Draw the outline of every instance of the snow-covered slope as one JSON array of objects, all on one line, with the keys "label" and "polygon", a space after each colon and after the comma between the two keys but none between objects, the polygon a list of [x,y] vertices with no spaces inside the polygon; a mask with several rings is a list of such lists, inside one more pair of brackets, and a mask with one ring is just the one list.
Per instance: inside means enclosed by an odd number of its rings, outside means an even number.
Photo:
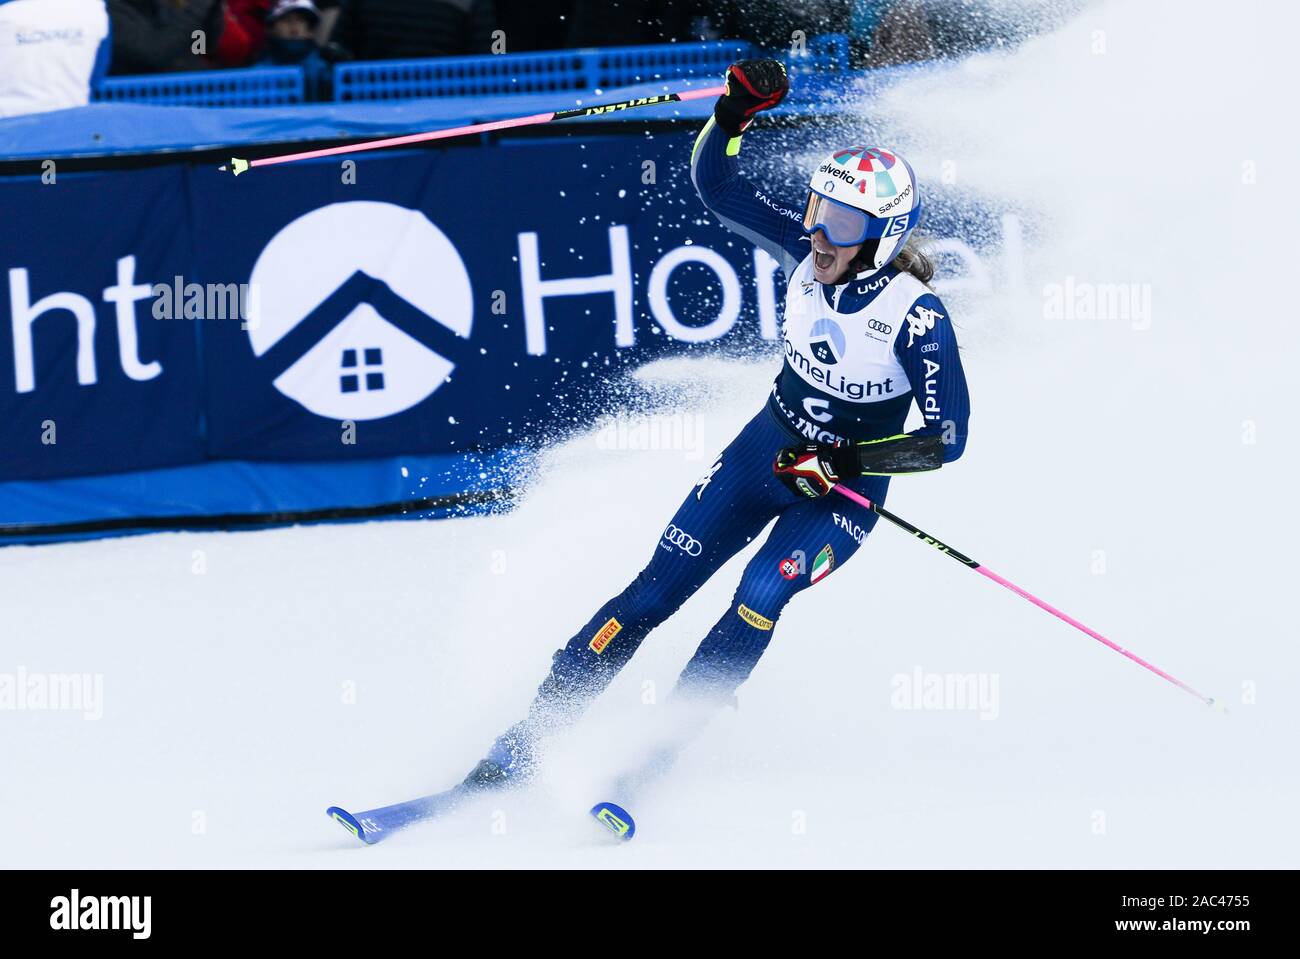
[{"label": "snow-covered slope", "polygon": [[[625,449],[645,422],[592,434],[550,451],[517,511],[504,516],[426,523],[379,523],[226,535],[178,534],[0,551],[0,672],[103,674],[103,718],[67,712],[0,711],[0,864],[495,865],[1300,865],[1300,840],[1290,818],[1300,793],[1295,757],[1300,662],[1293,616],[1295,405],[1288,364],[1300,343],[1289,309],[1299,188],[1290,168],[1300,144],[1278,101],[1292,88],[1297,14],[1284,4],[1114,3],[1091,6],[1061,32],[908,84],[861,108],[881,135],[907,149],[923,180],[944,176],[1035,219],[1019,284],[953,296],[975,405],[968,454],[950,469],[894,483],[890,508],[1230,705],[1228,718],[883,523],[854,562],[793,601],[740,701],[691,746],[670,778],[640,803],[637,841],[610,848],[583,817],[605,776],[635,756],[655,707],[731,593],[746,555],[737,558],[654,636],[578,729],[555,744],[545,780],[527,792],[493,798],[373,848],[361,848],[322,815],[330,802],[363,809],[450,785],[524,707],[558,645],[641,567],[678,500],[762,400],[775,366],[709,360],[660,363],[645,376],[714,386],[713,394],[658,421],[671,449]],[[983,709],[899,709],[899,679],[920,674],[977,674],[992,696]],[[1088,286],[1136,285],[1136,311],[1092,319],[1054,313],[1053,298]]]}]

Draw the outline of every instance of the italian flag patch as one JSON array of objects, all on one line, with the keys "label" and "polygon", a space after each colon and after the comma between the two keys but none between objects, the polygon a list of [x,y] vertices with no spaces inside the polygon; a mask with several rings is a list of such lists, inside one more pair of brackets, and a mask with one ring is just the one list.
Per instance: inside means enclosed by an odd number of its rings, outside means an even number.
[{"label": "italian flag patch", "polygon": [[831,572],[834,567],[834,555],[831,547],[828,543],[817,555],[811,567],[810,578],[811,584],[815,584]]}]

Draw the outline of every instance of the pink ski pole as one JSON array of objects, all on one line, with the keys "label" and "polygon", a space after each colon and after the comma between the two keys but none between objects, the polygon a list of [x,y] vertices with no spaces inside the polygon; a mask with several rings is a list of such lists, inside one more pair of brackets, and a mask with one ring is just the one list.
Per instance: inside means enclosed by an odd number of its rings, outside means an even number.
[{"label": "pink ski pole", "polygon": [[365,141],[347,145],[248,160],[235,157],[219,168],[236,176],[252,168],[309,159],[366,151],[481,133],[617,112],[623,110],[673,102],[679,102],[721,95],[725,92],[725,85],[710,87],[638,98],[612,103],[537,114],[395,137]]},{"label": "pink ski pole", "polygon": [[905,530],[966,566],[1015,593],[1061,620],[1067,623],[1197,698],[1206,704],[1226,713],[1226,708],[1210,697],[1205,696],[1187,684],[1115,643],[1072,617],[1035,596],[1019,586],[919,529],[853,490],[837,483],[833,489],[855,502],[871,510],[879,516]]}]

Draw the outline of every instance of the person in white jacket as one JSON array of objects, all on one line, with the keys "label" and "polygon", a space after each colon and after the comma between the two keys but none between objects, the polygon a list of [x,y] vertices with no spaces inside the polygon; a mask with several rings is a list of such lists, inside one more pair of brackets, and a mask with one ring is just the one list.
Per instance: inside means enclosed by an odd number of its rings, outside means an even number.
[{"label": "person in white jacket", "polygon": [[107,72],[110,53],[110,24],[104,0],[0,0],[0,117],[9,117],[83,106],[89,102],[91,89]]}]

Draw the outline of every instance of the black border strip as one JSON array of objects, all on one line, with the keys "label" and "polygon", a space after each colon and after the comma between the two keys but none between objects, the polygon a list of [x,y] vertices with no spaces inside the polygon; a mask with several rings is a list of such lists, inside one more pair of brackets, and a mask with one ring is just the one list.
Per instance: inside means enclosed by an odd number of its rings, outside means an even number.
[{"label": "black border strip", "polygon": [[[810,925],[829,930],[818,940],[832,946],[867,934],[929,954],[976,955],[1012,944],[1040,954],[1060,942],[1104,945],[1107,955],[1185,954],[1192,941],[1208,943],[1217,955],[1270,955],[1269,943],[1294,935],[1295,870],[1194,869],[874,870],[838,868],[691,868],[660,861],[651,869],[615,848],[586,843],[592,853],[578,863],[555,850],[550,866],[501,867],[507,860],[496,852],[455,870],[395,868],[393,860],[379,860],[319,815],[320,828],[338,835],[313,843],[313,867],[293,869],[0,869],[5,941],[44,956],[62,939],[68,953],[99,954],[97,944],[134,943],[132,930],[52,929],[56,896],[150,896],[150,939],[181,952],[199,938],[240,955],[254,939],[284,940],[289,923],[299,956],[373,955],[377,929],[391,939],[406,934],[428,937],[431,891],[450,925],[469,930],[499,926],[503,898],[511,904],[511,929],[548,931],[556,916],[573,912],[573,886],[600,869],[614,872],[623,895],[652,898],[669,877],[686,902],[708,902],[714,915],[748,916],[755,902],[777,894],[791,916],[706,930],[702,943],[761,955],[776,929],[805,934]],[[436,836],[406,845],[404,864],[439,859]],[[1198,930],[1159,927],[1171,921],[1249,922],[1249,928]],[[851,928],[836,905],[849,896],[870,904]],[[1168,899],[1182,897],[1180,907],[1123,905],[1127,898]],[[1154,928],[1116,928],[1122,920],[1154,923]],[[1258,844],[1235,853],[1243,858],[1264,855]],[[734,861],[739,856],[720,848],[713,858]],[[506,856],[527,855],[525,845]]]},{"label": "black border strip", "polygon": [[0,526],[0,540],[37,536],[42,537],[132,531],[219,531],[249,529],[333,520],[380,518],[427,510],[437,510],[509,502],[513,497],[513,488],[507,487],[495,490],[466,492],[359,507],[340,507],[271,513],[241,513],[197,515],[126,517],[65,523],[10,525]]}]

